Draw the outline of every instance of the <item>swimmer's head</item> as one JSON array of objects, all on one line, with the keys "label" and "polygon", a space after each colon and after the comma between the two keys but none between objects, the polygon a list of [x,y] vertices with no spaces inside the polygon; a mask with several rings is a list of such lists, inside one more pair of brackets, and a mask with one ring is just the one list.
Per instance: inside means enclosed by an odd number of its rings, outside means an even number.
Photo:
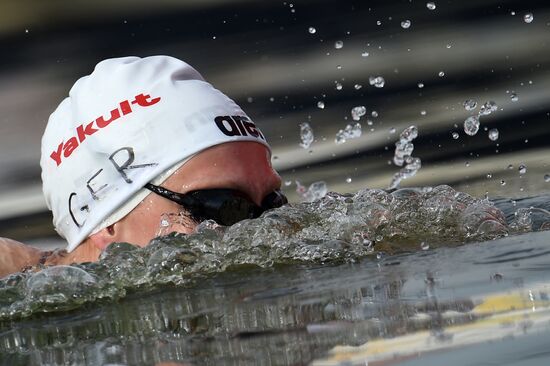
[{"label": "swimmer's head", "polygon": [[67,251],[72,251],[90,235],[117,222],[138,206],[149,193],[143,187],[148,183],[161,184],[190,159],[207,149],[228,142],[255,142],[269,148],[262,133],[238,105],[203,79],[197,71],[183,61],[167,56],[155,56],[146,58],[128,57],[101,61],[91,74],[78,80],[71,89],[68,96],[51,115],[42,140],[41,161],[43,189],[47,204],[53,214],[53,223],[58,233],[68,241]]}]

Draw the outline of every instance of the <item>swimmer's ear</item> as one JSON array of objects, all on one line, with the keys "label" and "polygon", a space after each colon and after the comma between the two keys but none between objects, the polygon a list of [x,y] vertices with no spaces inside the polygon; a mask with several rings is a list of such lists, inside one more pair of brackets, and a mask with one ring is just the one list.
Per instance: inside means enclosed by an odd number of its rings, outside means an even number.
[{"label": "swimmer's ear", "polygon": [[93,246],[102,251],[110,244],[116,241],[116,228],[115,227],[116,223],[109,226],[91,235],[88,239],[92,244]]}]

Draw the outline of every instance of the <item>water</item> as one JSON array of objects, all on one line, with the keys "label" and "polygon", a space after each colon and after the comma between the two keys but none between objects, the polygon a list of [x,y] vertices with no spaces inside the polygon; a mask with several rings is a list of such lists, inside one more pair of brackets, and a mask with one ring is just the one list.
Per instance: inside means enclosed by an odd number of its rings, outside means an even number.
[{"label": "water", "polygon": [[[406,355],[420,356],[433,363],[450,354],[463,354],[477,362],[505,356],[491,354],[487,349],[514,349],[516,363],[523,359],[546,357],[547,343],[535,341],[549,336],[550,279],[548,242],[550,225],[550,197],[541,196],[515,201],[502,199],[491,202],[477,199],[443,186],[432,189],[403,189],[389,193],[378,190],[363,190],[354,195],[341,196],[331,193],[318,202],[298,204],[266,213],[262,218],[224,229],[210,223],[203,224],[197,235],[159,238],[144,250],[121,244],[112,248],[98,264],[59,267],[2,281],[2,320],[0,324],[0,362],[12,365],[72,364],[86,365],[109,364],[149,365],[164,361],[177,361],[189,364],[263,364],[364,365],[366,360],[392,360],[397,352],[405,364],[417,362]],[[25,312],[5,314],[7,295],[17,298],[17,283],[26,282],[27,295],[35,300]],[[446,357],[446,364],[461,365],[464,357]],[[64,281],[47,281],[59,275]],[[79,296],[61,296],[68,291]]]}]

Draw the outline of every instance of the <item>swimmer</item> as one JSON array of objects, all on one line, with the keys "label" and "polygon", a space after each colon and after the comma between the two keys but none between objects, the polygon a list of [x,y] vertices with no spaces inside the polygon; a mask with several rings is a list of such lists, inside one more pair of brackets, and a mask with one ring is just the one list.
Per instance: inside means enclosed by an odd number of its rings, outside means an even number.
[{"label": "swimmer", "polygon": [[0,277],[38,265],[55,265],[96,261],[107,246],[115,242],[126,242],[145,247],[150,240],[162,233],[163,221],[178,218],[170,226],[171,231],[191,234],[199,222],[210,219],[226,226],[245,219],[257,217],[266,210],[281,206],[288,201],[280,191],[281,179],[271,165],[271,152],[263,134],[249,117],[230,99],[203,79],[197,71],[183,61],[167,56],[153,56],[144,58],[130,57],[111,59],[100,62],[91,74],[78,80],[71,89],[68,96],[51,115],[42,139],[41,160],[43,190],[48,208],[52,211],[54,228],[68,243],[66,250],[45,252],[12,240],[0,238]]}]

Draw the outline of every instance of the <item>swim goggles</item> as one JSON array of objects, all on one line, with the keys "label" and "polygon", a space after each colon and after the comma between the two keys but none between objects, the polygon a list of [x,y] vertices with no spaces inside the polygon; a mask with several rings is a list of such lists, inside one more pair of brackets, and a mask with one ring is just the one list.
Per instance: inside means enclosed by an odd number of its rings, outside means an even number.
[{"label": "swim goggles", "polygon": [[264,197],[260,207],[251,201],[244,193],[230,189],[209,189],[193,191],[185,194],[174,192],[165,188],[148,183],[145,188],[163,197],[180,205],[188,211],[194,220],[200,222],[209,219],[213,220],[222,225],[229,226],[245,219],[258,218],[264,211],[274,208],[280,207],[289,202],[280,190],[276,190]]}]

